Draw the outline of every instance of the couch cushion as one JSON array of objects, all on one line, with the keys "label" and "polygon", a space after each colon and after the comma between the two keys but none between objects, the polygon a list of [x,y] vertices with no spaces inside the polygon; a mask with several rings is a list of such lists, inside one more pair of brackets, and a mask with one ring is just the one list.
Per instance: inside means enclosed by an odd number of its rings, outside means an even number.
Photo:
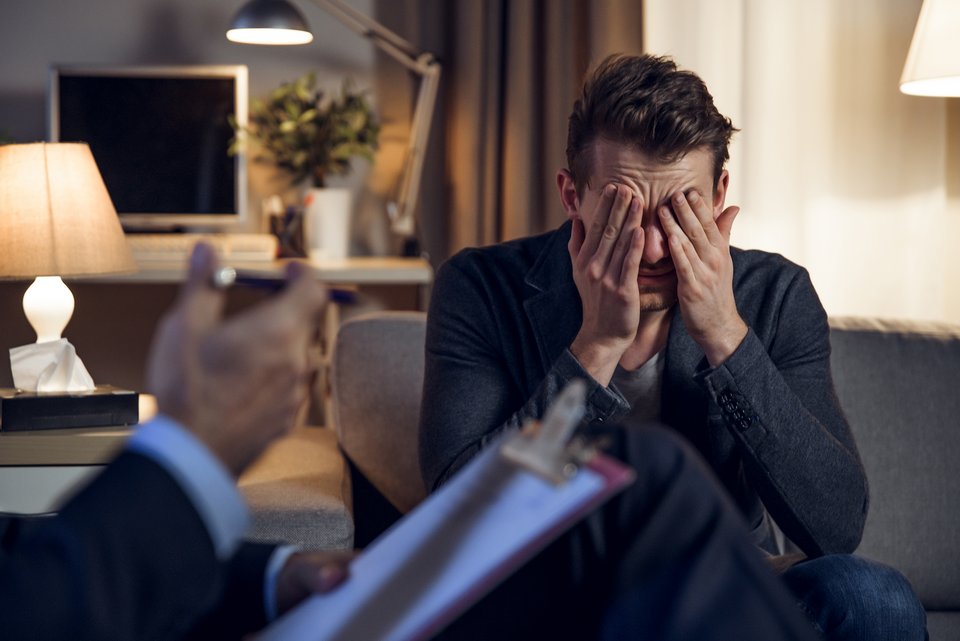
[{"label": "couch cushion", "polygon": [[238,485],[252,512],[252,528],[247,537],[253,541],[291,543],[303,549],[351,549],[353,541],[349,476],[333,430],[319,427],[299,427],[289,435],[277,441],[241,476]]},{"label": "couch cushion", "polygon": [[960,641],[960,612],[954,611],[927,611],[927,627],[930,641]]},{"label": "couch cushion", "polygon": [[847,319],[831,319],[832,367],[837,392],[853,430],[866,469],[871,491],[871,505],[859,553],[895,566],[909,578],[928,609],[960,609],[960,550],[957,545],[960,523],[960,328],[939,325]]}]

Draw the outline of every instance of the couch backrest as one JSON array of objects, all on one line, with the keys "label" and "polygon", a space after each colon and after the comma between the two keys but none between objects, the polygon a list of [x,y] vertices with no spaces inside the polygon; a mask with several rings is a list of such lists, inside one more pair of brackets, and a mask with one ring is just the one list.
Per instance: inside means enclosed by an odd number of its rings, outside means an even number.
[{"label": "couch backrest", "polygon": [[870,484],[871,502],[864,537],[858,552],[891,565],[909,577],[927,609],[960,609],[960,394],[960,328],[952,326],[839,318],[831,319],[832,369],[837,392],[855,436]]},{"label": "couch backrest", "polygon": [[425,494],[418,461],[418,426],[424,364],[425,314],[418,312],[380,312],[351,319],[340,327],[332,354],[331,375],[332,417],[342,450],[370,483],[401,512],[406,512],[422,500]]}]

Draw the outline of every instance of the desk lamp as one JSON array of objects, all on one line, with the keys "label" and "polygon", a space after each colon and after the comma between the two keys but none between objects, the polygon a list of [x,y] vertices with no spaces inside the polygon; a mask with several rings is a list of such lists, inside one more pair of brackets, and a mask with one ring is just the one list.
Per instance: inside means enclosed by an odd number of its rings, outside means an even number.
[{"label": "desk lamp", "polygon": [[[404,165],[399,184],[396,199],[386,205],[393,232],[412,241],[415,229],[414,211],[418,196],[422,173],[424,155],[437,96],[441,67],[432,54],[418,51],[408,42],[382,25],[339,0],[313,0],[315,4],[333,16],[350,30],[367,39],[404,66],[421,77],[418,97],[412,120],[411,130]],[[251,0],[236,14],[226,35],[229,40],[240,43],[282,45],[306,44],[314,40],[304,17],[297,8],[285,0]]]},{"label": "desk lamp", "polygon": [[[13,366],[15,383],[28,392],[63,393],[91,391],[92,382],[72,348],[61,336],[73,313],[74,297],[60,277],[137,271],[137,267],[122,231],[118,218],[89,147],[82,143],[35,143],[0,145],[0,278],[13,279],[36,278],[23,297],[24,313],[37,334],[36,344],[11,349],[11,360],[16,353],[31,370],[43,373],[31,378],[31,386],[18,383],[18,364]],[[60,359],[69,360],[68,371],[54,371],[62,365]],[[5,394],[2,401],[4,418],[10,404]],[[5,420],[0,429],[11,429]],[[50,398],[42,403],[49,408]]]},{"label": "desk lamp", "polygon": [[924,96],[960,97],[960,47],[957,43],[960,32],[960,4],[954,0],[924,0],[920,12],[900,82],[900,91],[906,94]]}]

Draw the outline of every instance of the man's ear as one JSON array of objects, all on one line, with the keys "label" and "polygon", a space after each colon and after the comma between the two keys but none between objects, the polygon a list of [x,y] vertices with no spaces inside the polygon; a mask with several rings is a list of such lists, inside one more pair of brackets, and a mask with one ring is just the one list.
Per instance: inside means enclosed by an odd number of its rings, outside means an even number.
[{"label": "man's ear", "polygon": [[568,218],[572,218],[579,215],[579,200],[574,179],[567,169],[559,169],[556,178],[561,203]]},{"label": "man's ear", "polygon": [[713,194],[713,216],[714,220],[724,211],[725,199],[729,182],[729,174],[727,170],[723,170],[718,181]]}]

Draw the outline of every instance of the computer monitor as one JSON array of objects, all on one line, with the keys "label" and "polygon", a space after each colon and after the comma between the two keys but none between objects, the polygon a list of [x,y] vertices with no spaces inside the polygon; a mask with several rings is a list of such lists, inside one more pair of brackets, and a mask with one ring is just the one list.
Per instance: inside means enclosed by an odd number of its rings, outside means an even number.
[{"label": "computer monitor", "polygon": [[248,76],[246,65],[215,66],[53,66],[50,74],[48,132],[50,141],[88,142],[125,230],[164,230],[175,229],[222,230],[244,220],[247,214],[247,187],[246,160],[242,153],[232,157],[227,151],[234,132],[227,118],[233,113],[240,124],[247,124]]}]

